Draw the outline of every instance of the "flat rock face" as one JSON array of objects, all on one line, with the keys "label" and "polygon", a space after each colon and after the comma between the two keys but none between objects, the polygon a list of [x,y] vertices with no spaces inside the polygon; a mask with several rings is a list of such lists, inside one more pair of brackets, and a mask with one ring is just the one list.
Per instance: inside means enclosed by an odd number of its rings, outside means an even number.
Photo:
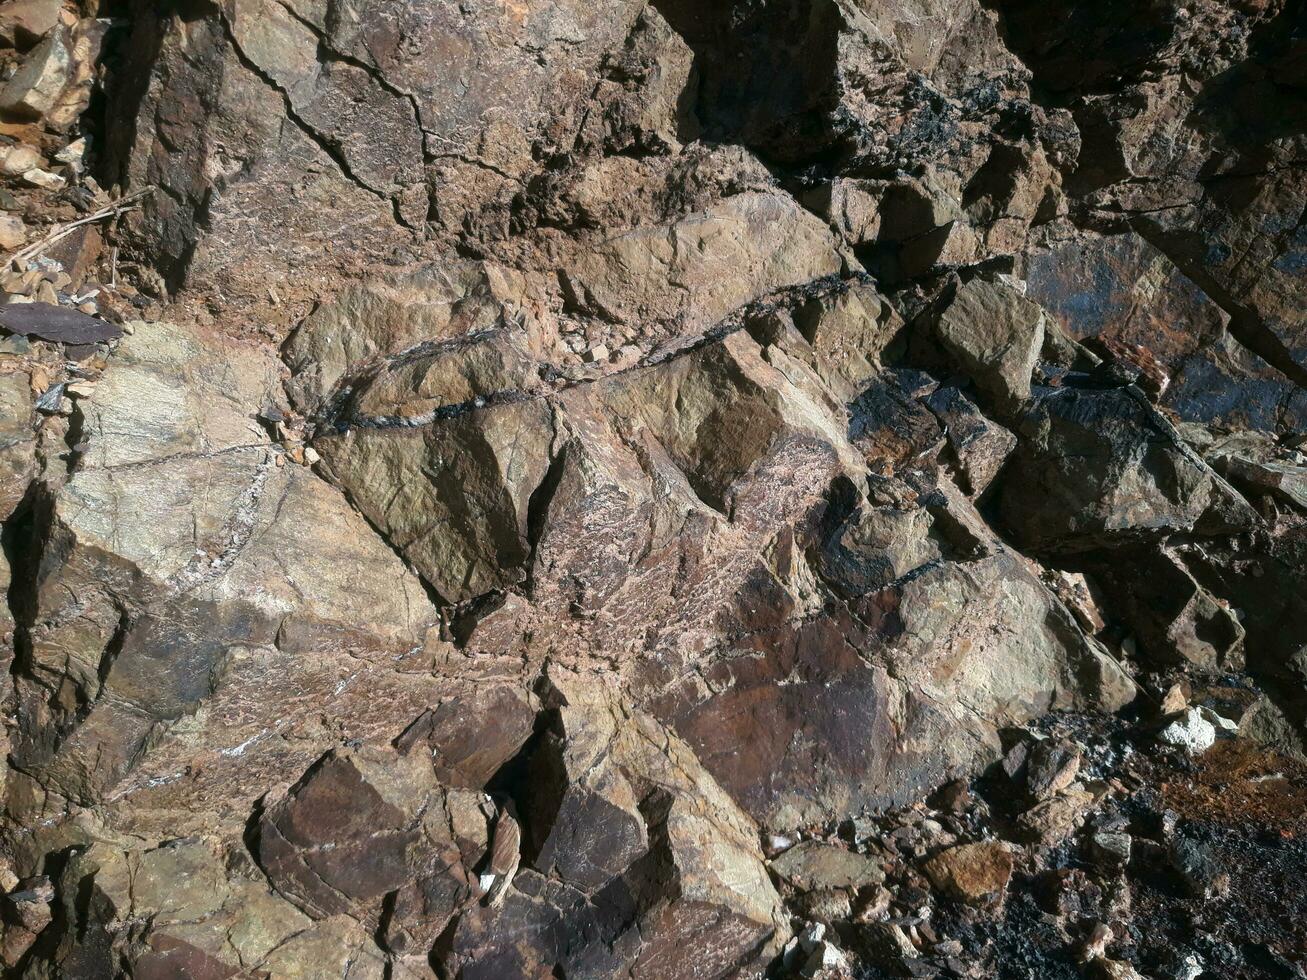
[{"label": "flat rock face", "polygon": [[[628,0],[239,0],[174,7],[126,3],[106,84],[94,168],[104,187],[156,188],[114,226],[113,248],[173,322],[112,323],[70,311],[81,299],[0,306],[0,635],[8,757],[2,850],[27,916],[0,955],[20,976],[712,978],[840,969],[839,924],[900,971],[931,942],[919,899],[891,910],[882,886],[906,870],[953,903],[995,906],[1024,858],[955,821],[923,841],[831,843],[881,812],[965,783],[996,761],[1026,788],[1009,832],[1036,848],[1065,841],[1106,794],[1090,755],[1059,741],[1014,756],[1011,732],[1058,711],[1082,719],[1120,710],[1167,671],[1247,672],[1268,690],[1261,715],[1291,749],[1307,716],[1307,500],[1302,43],[1289,4],[1107,4],[1093,16],[1069,3],[819,0],[740,5]],[[0,41],[15,48],[0,111],[66,128],[58,70],[71,16],[27,0],[0,7]]]}]

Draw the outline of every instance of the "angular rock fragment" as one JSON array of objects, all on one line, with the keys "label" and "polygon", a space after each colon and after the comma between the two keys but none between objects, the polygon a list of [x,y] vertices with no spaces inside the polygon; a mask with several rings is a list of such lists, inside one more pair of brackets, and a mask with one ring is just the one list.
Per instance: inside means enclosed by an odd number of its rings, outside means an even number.
[{"label": "angular rock fragment", "polygon": [[770,863],[773,873],[793,888],[803,891],[814,891],[824,889],[843,889],[857,891],[884,881],[884,873],[875,860],[837,846],[814,841],[804,841],[791,848]]},{"label": "angular rock fragment", "polygon": [[[307,651],[350,650],[362,653],[411,649],[433,615],[420,585],[333,490],[302,469],[275,466],[275,451],[252,418],[276,382],[272,361],[231,347],[207,346],[202,336],[175,327],[140,325],[120,346],[114,365],[77,410],[87,441],[77,473],[42,506],[39,530],[55,558],[44,565],[34,586],[32,617],[22,624],[33,655],[18,684],[24,764],[67,797],[100,801],[134,769],[142,781],[132,789],[165,801],[190,793],[228,812],[245,804],[222,785],[228,775],[270,749],[282,765],[296,765],[277,745],[278,710],[308,690],[326,688],[328,698],[352,697],[343,653],[305,658]],[[400,730],[402,723],[379,705],[350,721]],[[179,780],[196,751],[214,755],[203,771]],[[260,687],[260,703],[246,693]],[[418,686],[395,677],[398,687]]]},{"label": "angular rock fragment", "polygon": [[973,496],[983,493],[996,477],[1017,443],[1017,439],[1009,430],[984,417],[970,400],[957,387],[941,387],[924,399],[922,403],[934,413],[942,425],[966,488]]},{"label": "angular rock fragment", "polygon": [[1259,492],[1268,493],[1280,500],[1307,511],[1307,466],[1271,461],[1250,460],[1237,455],[1220,458],[1218,464],[1226,477],[1251,493]]},{"label": "angular rock fragment", "polygon": [[16,215],[5,214],[0,216],[0,250],[9,251],[15,251],[22,247],[27,241],[27,228],[22,219]]},{"label": "angular rock fragment", "polygon": [[29,119],[38,118],[53,109],[68,83],[72,60],[67,39],[63,30],[53,32],[26,55],[17,72],[0,87],[0,112]]},{"label": "angular rock fragment", "polygon": [[1159,741],[1182,749],[1191,754],[1199,754],[1212,746],[1216,739],[1216,727],[1204,717],[1198,708],[1189,708],[1178,717],[1166,723],[1157,733]]},{"label": "angular rock fragment", "polygon": [[0,520],[6,520],[15,510],[26,495],[31,477],[35,474],[37,463],[31,376],[24,372],[15,371],[0,376]]},{"label": "angular rock fragment", "polygon": [[1044,340],[1045,315],[1041,308],[1006,283],[975,278],[959,286],[933,324],[933,336],[951,364],[971,378],[978,389],[1002,412],[1013,412],[1030,398],[1031,377]]},{"label": "angular rock fragment", "polygon": [[857,281],[834,293],[820,294],[800,305],[794,312],[794,322],[797,329],[812,346],[819,374],[832,391],[838,394],[848,391],[850,397],[877,373],[882,353],[902,328],[902,318],[874,289],[870,283]]},{"label": "angular rock fragment", "polygon": [[1075,779],[1081,765],[1081,752],[1072,742],[1060,741],[1037,741],[1031,748],[1025,765],[1025,779],[1027,791],[1035,799],[1043,799],[1068,787]]},{"label": "angular rock fragment", "polygon": [[59,21],[59,16],[63,6],[62,0],[10,0],[0,12],[0,42],[8,46],[27,48],[55,28]]},{"label": "angular rock fragment", "polygon": [[1023,545],[1037,551],[1077,552],[1110,544],[1153,539],[1174,532],[1218,534],[1250,527],[1258,519],[1248,503],[1179,438],[1173,427],[1152,409],[1142,395],[1127,388],[1099,389],[1057,388],[1038,389],[1018,428],[1024,440],[1012,456],[997,492],[999,512]]},{"label": "angular rock fragment", "polygon": [[1197,581],[1181,555],[1164,549],[1126,549],[1099,565],[1098,579],[1112,596],[1115,610],[1135,633],[1141,655],[1160,664],[1190,663],[1207,670],[1236,668],[1244,659],[1245,630],[1236,612],[1226,603],[1220,601]]},{"label": "angular rock fragment", "polygon": [[[270,889],[256,872],[210,839],[176,839],[160,846],[125,849],[101,841],[78,851],[63,870],[60,883],[61,911],[70,927],[62,933],[51,957],[69,975],[112,968],[143,976],[233,976],[246,969],[261,969],[273,975],[292,975],[307,968],[357,977],[380,978],[386,973],[386,957],[355,919],[341,916],[315,923]],[[401,968],[399,976],[414,977],[420,975]],[[134,933],[129,923],[143,924]]]},{"label": "angular rock fragment", "polygon": [[266,804],[258,825],[255,857],[275,889],[315,921],[346,914],[375,930],[380,928],[388,948],[396,952],[428,950],[453,917],[481,896],[473,869],[489,846],[488,829],[475,792],[441,788],[426,761],[416,754],[400,756],[391,751],[363,748],[334,752],[319,760],[283,798]]},{"label": "angular rock fragment", "polygon": [[[437,952],[447,969],[465,976],[529,975],[559,963],[568,973],[586,970],[642,976],[718,975],[743,965],[746,969],[775,953],[788,936],[778,896],[768,881],[752,824],[700,768],[685,745],[646,716],[622,708],[609,684],[552,671],[547,699],[555,705],[554,744],[542,743],[538,761],[544,780],[527,782],[522,812],[534,841],[524,841],[524,865],[499,908],[476,908],[465,914]],[[576,943],[577,936],[594,936],[595,942]]]},{"label": "angular rock fragment", "polygon": [[522,582],[529,557],[528,508],[547,471],[554,434],[550,407],[541,400],[525,400],[469,409],[450,418],[409,425],[399,421],[349,427],[346,431],[317,439],[314,444],[328,473],[348,492],[360,511],[376,524],[445,600],[459,601]]},{"label": "angular rock fragment", "polygon": [[403,753],[420,752],[429,754],[437,778],[447,787],[480,788],[488,784],[499,770],[517,755],[533,733],[536,716],[534,700],[521,685],[502,678],[488,677],[469,680],[462,688],[449,691],[439,703],[423,711],[395,740],[396,747]]},{"label": "angular rock fragment", "polygon": [[51,342],[78,345],[92,344],[116,339],[122,335],[122,329],[115,324],[63,307],[40,303],[23,303],[0,307],[0,326],[13,333],[20,333]]},{"label": "angular rock fragment", "polygon": [[1074,784],[1025,811],[1018,819],[1018,826],[1028,839],[1046,845],[1057,845],[1071,835],[1080,825],[1096,801],[1095,795],[1078,783]]},{"label": "angular rock fragment", "polygon": [[1025,271],[1030,297],[1041,304],[1073,339],[1092,337],[1138,346],[1158,361],[1171,380],[1159,402],[1187,421],[1204,421],[1271,430],[1283,424],[1283,407],[1293,404],[1294,385],[1239,340],[1228,312],[1180,270],[1164,253],[1135,232],[1106,236],[1078,235],[1030,253]]},{"label": "angular rock fragment", "polygon": [[289,390],[303,409],[311,413],[321,409],[334,387],[346,375],[381,358],[390,358],[423,345],[472,336],[497,325],[504,311],[494,270],[472,262],[453,262],[354,286],[306,318],[287,342],[282,356],[295,374]]},{"label": "angular rock fragment", "polygon": [[665,227],[637,228],[599,244],[562,271],[563,284],[573,304],[601,316],[624,321],[655,319],[706,328],[738,306],[778,289],[840,272],[841,261],[833,240],[821,222],[781,195],[747,192],[730,197],[704,212],[686,216]]},{"label": "angular rock fragment", "polygon": [[997,841],[985,841],[948,848],[926,862],[922,868],[935,886],[956,899],[972,904],[1002,897],[1012,873],[1013,859],[1002,843]]}]

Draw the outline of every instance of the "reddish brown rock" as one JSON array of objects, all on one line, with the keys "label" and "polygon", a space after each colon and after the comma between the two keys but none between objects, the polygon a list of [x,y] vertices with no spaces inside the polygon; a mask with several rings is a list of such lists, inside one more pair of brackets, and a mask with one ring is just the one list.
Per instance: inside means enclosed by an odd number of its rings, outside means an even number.
[{"label": "reddish brown rock", "polygon": [[1003,844],[997,841],[985,841],[948,848],[925,862],[923,868],[935,887],[955,898],[968,903],[976,904],[1002,897],[1013,871],[1013,858]]}]

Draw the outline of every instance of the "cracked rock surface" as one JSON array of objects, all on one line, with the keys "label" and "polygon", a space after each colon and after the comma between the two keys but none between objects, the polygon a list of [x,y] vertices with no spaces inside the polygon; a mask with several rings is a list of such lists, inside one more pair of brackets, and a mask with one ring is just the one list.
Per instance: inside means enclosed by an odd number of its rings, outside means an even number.
[{"label": "cracked rock surface", "polygon": [[[865,0],[193,0],[0,3],[0,201],[10,213],[0,335],[0,689],[6,753],[0,826],[0,959],[13,977],[370,978],[1303,977],[1307,759],[1307,10],[1299,1]],[[1269,881],[1294,919],[1264,906]]]}]

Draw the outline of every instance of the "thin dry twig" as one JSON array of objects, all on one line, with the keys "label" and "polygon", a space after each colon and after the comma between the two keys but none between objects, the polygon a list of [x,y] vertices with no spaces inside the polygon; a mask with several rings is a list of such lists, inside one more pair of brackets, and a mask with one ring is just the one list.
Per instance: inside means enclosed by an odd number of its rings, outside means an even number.
[{"label": "thin dry twig", "polygon": [[134,203],[154,192],[155,188],[151,186],[134,192],[89,215],[72,222],[59,225],[42,239],[14,253],[10,261],[16,264],[25,263],[68,236],[77,228],[139,209]]}]

